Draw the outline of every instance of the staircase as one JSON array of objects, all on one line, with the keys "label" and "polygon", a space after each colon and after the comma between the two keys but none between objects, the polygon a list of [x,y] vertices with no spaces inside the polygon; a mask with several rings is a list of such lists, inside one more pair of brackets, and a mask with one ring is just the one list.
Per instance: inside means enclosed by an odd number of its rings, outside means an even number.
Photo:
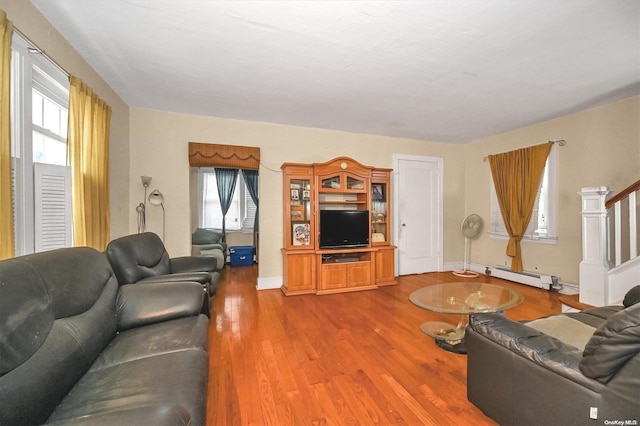
[{"label": "staircase", "polygon": [[607,186],[582,188],[582,235],[583,259],[580,265],[580,302],[596,306],[612,304],[620,304],[625,294],[630,288],[640,284],[640,257],[638,253],[639,232],[637,215],[640,189],[640,180],[614,196],[612,196]]}]

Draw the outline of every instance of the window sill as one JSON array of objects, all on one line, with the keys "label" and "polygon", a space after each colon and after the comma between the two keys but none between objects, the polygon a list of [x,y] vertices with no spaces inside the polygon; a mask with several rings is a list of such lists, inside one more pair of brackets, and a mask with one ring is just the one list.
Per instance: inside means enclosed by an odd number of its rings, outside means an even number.
[{"label": "window sill", "polygon": [[[555,245],[557,244],[558,238],[556,237],[536,237],[526,236],[522,238],[522,242],[527,242],[544,244]],[[508,240],[510,236],[504,234],[489,233],[491,239]]]}]

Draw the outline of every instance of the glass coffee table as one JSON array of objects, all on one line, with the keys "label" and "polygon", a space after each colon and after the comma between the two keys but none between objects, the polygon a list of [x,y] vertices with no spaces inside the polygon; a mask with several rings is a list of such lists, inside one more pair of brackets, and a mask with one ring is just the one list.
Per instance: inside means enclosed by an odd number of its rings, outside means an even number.
[{"label": "glass coffee table", "polygon": [[459,315],[458,325],[437,321],[424,322],[421,326],[422,331],[435,338],[436,344],[443,349],[457,353],[466,354],[466,349],[464,342],[465,329],[468,324],[469,315],[476,313],[501,312],[519,305],[524,299],[520,293],[508,288],[493,284],[473,282],[455,282],[428,286],[415,291],[410,296],[411,302],[420,307],[434,312]]}]

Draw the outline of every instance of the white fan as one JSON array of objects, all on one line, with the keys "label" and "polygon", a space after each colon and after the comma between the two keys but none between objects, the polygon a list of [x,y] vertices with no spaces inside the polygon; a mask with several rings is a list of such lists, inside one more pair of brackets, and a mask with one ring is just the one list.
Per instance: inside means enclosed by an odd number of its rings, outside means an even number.
[{"label": "white fan", "polygon": [[470,240],[476,238],[481,232],[483,225],[483,220],[478,214],[471,214],[463,220],[461,228],[462,233],[465,238],[465,252],[463,270],[454,270],[452,273],[457,276],[467,278],[471,278],[479,276],[479,273],[467,270],[468,264],[469,244]]}]

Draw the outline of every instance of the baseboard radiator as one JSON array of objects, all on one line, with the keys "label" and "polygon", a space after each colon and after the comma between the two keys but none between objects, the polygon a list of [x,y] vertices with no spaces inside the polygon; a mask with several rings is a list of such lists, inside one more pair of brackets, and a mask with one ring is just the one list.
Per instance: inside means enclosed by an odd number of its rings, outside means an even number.
[{"label": "baseboard radiator", "polygon": [[547,290],[559,290],[562,288],[562,284],[557,276],[545,275],[527,271],[519,272],[515,272],[505,267],[497,266],[491,269],[492,276],[503,279]]}]

